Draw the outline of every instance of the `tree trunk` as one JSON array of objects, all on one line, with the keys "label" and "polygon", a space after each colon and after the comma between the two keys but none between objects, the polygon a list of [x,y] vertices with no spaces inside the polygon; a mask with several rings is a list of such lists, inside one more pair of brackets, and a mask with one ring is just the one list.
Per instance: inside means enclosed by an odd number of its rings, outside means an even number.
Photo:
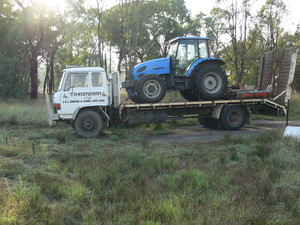
[{"label": "tree trunk", "polygon": [[31,86],[31,99],[36,99],[38,95],[37,96],[38,92],[38,65],[37,52],[32,52],[32,54],[30,62],[30,68]]}]

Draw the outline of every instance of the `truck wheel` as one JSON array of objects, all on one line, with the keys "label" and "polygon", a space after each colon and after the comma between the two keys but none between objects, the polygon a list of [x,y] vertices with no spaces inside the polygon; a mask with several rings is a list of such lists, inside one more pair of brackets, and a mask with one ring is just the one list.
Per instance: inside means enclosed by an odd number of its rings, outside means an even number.
[{"label": "truck wheel", "polygon": [[198,118],[200,124],[204,126],[206,128],[217,128],[219,125],[219,121],[217,119],[213,118]]},{"label": "truck wheel", "polygon": [[223,129],[230,130],[237,130],[241,129],[244,125],[247,119],[247,117],[245,109],[240,106],[226,106],[221,113],[220,120],[219,118],[220,125]]},{"label": "truck wheel", "polygon": [[196,89],[196,93],[198,94],[201,99],[208,100],[215,100],[220,98],[224,95],[227,90],[227,77],[224,70],[218,65],[216,64],[207,64],[197,68],[193,75],[194,83],[194,88]]},{"label": "truck wheel", "polygon": [[144,103],[156,103],[160,101],[165,97],[166,91],[166,86],[165,82],[160,76],[152,74],[148,75],[146,75],[141,78],[137,83],[135,90],[136,93],[138,98],[139,99]]},{"label": "truck wheel", "polygon": [[103,120],[100,114],[95,111],[90,110],[88,111],[84,111],[79,114],[76,118],[74,122],[74,128],[77,133],[80,137],[87,138],[94,138],[99,136],[103,129]]},{"label": "truck wheel", "polygon": [[181,91],[180,92],[181,96],[185,99],[189,101],[198,101],[199,99],[199,97],[190,90],[183,90]]}]

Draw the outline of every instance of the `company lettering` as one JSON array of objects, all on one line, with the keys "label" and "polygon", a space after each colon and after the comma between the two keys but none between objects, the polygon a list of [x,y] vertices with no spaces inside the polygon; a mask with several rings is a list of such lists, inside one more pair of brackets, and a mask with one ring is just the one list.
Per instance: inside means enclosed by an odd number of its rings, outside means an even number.
[{"label": "company lettering", "polygon": [[104,94],[101,92],[74,92],[70,94],[72,95],[70,96],[76,96],[74,97],[79,96],[99,96]]}]

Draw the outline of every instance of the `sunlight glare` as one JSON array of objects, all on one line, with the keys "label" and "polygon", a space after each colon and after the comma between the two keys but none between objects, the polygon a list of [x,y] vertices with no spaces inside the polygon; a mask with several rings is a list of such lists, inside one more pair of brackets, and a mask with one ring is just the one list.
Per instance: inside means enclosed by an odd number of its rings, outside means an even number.
[{"label": "sunlight glare", "polygon": [[43,3],[44,3],[46,7],[53,9],[56,9],[54,10],[58,9],[60,11],[64,11],[64,10],[66,7],[66,2],[63,0],[38,0]]}]

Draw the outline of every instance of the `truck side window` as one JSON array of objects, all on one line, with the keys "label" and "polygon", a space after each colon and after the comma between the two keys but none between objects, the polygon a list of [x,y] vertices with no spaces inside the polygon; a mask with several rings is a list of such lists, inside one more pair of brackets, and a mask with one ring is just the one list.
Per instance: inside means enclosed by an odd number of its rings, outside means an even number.
[{"label": "truck side window", "polygon": [[93,72],[92,75],[92,86],[95,87],[101,87],[103,84],[102,77],[102,73],[98,72]]},{"label": "truck side window", "polygon": [[73,87],[88,87],[88,73],[69,73],[67,77],[66,84],[64,90],[64,91],[68,91]]}]

